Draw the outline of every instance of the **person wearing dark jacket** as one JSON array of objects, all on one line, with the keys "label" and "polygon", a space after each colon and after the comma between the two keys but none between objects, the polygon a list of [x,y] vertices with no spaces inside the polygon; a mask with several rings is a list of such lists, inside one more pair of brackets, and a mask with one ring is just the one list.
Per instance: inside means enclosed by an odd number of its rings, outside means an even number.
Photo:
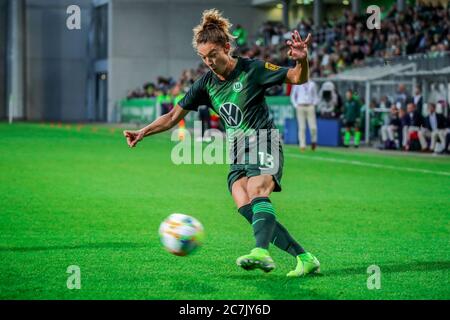
[{"label": "person wearing dark jacket", "polygon": [[446,125],[445,134],[446,132],[445,146],[441,153],[450,153],[450,117],[450,111],[446,120]]},{"label": "person wearing dark jacket", "polygon": [[403,145],[405,150],[409,150],[410,146],[411,138],[417,136],[418,140],[419,140],[422,151],[427,151],[427,144],[422,127],[424,126],[424,122],[423,118],[416,110],[415,104],[411,102],[407,104],[407,111],[402,120],[403,126]]},{"label": "person wearing dark jacket", "polygon": [[420,87],[416,87],[414,96],[413,97],[413,101],[416,106],[418,112],[422,115],[423,103],[423,98]]},{"label": "person wearing dark jacket", "polygon": [[436,146],[437,138],[441,143],[445,144],[446,126],[446,120],[444,115],[436,113],[436,106],[434,103],[430,103],[428,107],[429,114],[425,119],[424,128],[425,136],[431,138],[430,150],[434,151]]}]

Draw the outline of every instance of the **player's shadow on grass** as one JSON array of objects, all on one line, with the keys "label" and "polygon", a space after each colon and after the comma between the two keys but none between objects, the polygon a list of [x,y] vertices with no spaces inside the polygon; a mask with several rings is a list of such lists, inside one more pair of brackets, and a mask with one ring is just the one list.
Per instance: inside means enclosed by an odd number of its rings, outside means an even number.
[{"label": "player's shadow on grass", "polygon": [[333,299],[333,297],[323,293],[317,287],[305,285],[308,283],[313,282],[313,278],[322,276],[320,275],[309,275],[308,277],[294,278],[289,278],[284,274],[265,274],[259,271],[261,270],[256,270],[243,274],[237,275],[235,274],[228,277],[229,278],[238,280],[248,284],[250,288],[254,287],[258,288],[258,292],[271,297],[268,299],[293,300],[313,299],[316,300],[328,300]]},{"label": "player's shadow on grass", "polygon": [[[408,263],[399,263],[379,264],[380,269],[382,273],[395,273],[417,271],[433,271],[446,270],[450,269],[450,261],[415,261]],[[335,276],[356,275],[367,274],[367,269],[370,265],[364,266],[352,267],[334,270],[327,270],[323,268],[323,276],[331,277]]]},{"label": "player's shadow on grass", "polygon": [[[414,262],[393,264],[395,263],[383,264],[378,265],[380,268],[382,273],[393,273],[417,271],[423,272],[424,271],[429,271],[450,270],[450,261],[416,261]],[[322,270],[320,274],[310,274],[305,277],[301,277],[300,279],[311,279],[323,277],[340,277],[348,275],[350,276],[359,275],[366,275],[369,264],[366,266],[361,266],[338,269],[327,269],[322,266]],[[287,280],[286,276],[280,275],[268,274],[266,275],[258,272],[258,269],[242,275],[232,275],[231,278],[246,281],[252,281],[266,278],[270,279]],[[299,278],[289,278],[294,280]]]},{"label": "player's shadow on grass", "polygon": [[92,249],[135,249],[144,248],[148,247],[148,245],[141,243],[112,242],[106,243],[88,243],[72,245],[38,246],[23,247],[0,246],[0,252],[34,252],[41,251],[64,250]]}]

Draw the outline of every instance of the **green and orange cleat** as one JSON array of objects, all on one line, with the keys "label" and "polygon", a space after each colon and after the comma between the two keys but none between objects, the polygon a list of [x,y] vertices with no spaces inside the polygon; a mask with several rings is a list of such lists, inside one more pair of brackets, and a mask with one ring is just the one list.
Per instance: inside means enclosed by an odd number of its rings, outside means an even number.
[{"label": "green and orange cleat", "polygon": [[270,272],[275,268],[275,264],[273,260],[270,256],[268,250],[261,248],[254,248],[250,254],[239,257],[236,261],[237,265],[241,267],[246,270],[260,269],[266,272]]},{"label": "green and orange cleat", "polygon": [[287,274],[287,277],[301,277],[311,273],[316,274],[320,273],[320,264],[317,258],[310,253],[306,252],[297,256],[297,265],[295,269],[291,271]]}]

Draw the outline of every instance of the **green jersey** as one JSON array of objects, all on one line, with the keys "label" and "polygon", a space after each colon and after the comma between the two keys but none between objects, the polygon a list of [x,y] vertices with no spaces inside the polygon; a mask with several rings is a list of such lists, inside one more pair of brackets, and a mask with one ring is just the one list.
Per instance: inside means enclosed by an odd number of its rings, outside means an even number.
[{"label": "green jersey", "polygon": [[275,129],[264,95],[266,89],[274,85],[279,85],[285,82],[288,68],[281,67],[259,60],[238,57],[238,60],[234,70],[230,74],[227,79],[221,80],[211,71],[209,71],[196,81],[186,95],[179,103],[180,107],[186,110],[197,111],[199,106],[206,105],[214,110],[221,118],[228,132],[238,128],[245,132],[250,129],[258,130],[261,129]]},{"label": "green jersey", "polygon": [[344,117],[346,121],[350,122],[354,122],[358,117],[359,119],[361,106],[359,102],[359,101],[354,98],[353,98],[350,100],[345,101],[344,106]]}]

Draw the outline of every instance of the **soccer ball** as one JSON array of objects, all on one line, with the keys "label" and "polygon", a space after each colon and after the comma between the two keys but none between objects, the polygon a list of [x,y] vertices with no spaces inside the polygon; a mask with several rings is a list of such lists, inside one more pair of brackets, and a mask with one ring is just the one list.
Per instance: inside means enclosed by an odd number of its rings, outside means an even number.
[{"label": "soccer ball", "polygon": [[202,244],[204,236],[204,230],[202,224],[196,219],[188,215],[177,213],[173,213],[161,223],[159,230],[160,240],[166,250],[175,255],[180,256],[185,256],[191,253]]}]

